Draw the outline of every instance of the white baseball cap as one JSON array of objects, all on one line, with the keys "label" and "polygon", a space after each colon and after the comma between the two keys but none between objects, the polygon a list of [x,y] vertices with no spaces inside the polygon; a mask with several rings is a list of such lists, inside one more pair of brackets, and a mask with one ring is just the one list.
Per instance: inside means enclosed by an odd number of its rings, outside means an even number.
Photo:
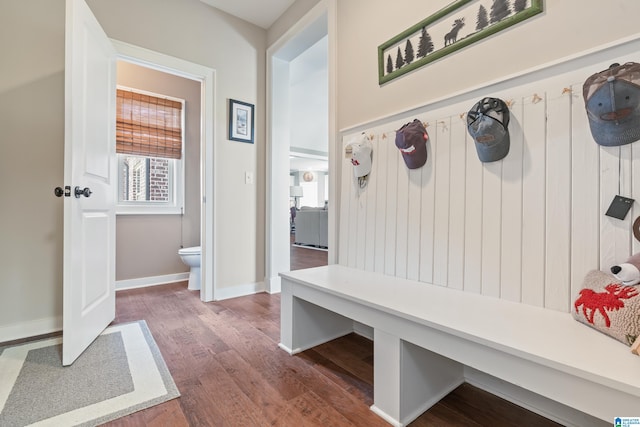
[{"label": "white baseball cap", "polygon": [[372,160],[372,144],[367,136],[363,133],[358,137],[356,141],[350,144],[352,151],[351,158],[351,162],[354,167],[354,175],[357,179],[366,176],[371,172]]}]

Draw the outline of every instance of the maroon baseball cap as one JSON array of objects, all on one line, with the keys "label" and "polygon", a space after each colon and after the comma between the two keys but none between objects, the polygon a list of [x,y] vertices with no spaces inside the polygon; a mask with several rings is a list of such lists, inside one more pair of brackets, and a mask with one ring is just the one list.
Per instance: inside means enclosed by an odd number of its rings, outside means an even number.
[{"label": "maroon baseball cap", "polygon": [[429,137],[427,132],[424,126],[420,120],[416,119],[415,120],[402,126],[396,133],[395,144],[400,151],[407,167],[410,169],[416,169],[421,167],[427,162],[427,150],[426,143]]}]

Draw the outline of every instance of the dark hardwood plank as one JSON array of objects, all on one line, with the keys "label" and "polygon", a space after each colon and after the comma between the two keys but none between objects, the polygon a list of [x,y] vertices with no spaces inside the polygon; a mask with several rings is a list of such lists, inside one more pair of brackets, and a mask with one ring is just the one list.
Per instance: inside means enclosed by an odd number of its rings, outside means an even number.
[{"label": "dark hardwood plank", "polygon": [[[301,269],[327,265],[328,255],[327,251],[312,249],[290,245],[290,270],[292,271]],[[294,243],[294,233],[291,236],[291,243]]]},{"label": "dark hardwood plank", "polygon": [[[181,393],[181,397],[109,423],[108,426],[375,426],[388,426],[368,408],[373,402],[373,343],[363,337],[352,334],[314,348],[293,357],[278,348],[279,332],[280,297],[264,293],[212,303],[201,303],[197,292],[188,291],[184,282],[168,285],[118,292],[116,323],[145,319]],[[557,424],[466,384],[457,389],[413,422],[410,426],[505,426],[512,425],[551,426]]]}]

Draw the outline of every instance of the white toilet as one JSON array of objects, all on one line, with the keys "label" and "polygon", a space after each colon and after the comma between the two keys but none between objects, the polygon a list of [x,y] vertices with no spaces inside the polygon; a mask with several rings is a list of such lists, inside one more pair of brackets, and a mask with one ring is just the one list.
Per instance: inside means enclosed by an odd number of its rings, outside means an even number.
[{"label": "white toilet", "polygon": [[196,247],[183,248],[178,251],[183,263],[190,267],[190,271],[188,283],[188,290],[201,290],[201,246]]}]

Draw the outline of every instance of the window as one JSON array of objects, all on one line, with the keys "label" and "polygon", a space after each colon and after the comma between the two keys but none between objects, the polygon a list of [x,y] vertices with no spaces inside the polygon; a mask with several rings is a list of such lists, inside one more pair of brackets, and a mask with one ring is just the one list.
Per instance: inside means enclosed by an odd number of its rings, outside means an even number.
[{"label": "window", "polygon": [[172,214],[183,213],[183,157],[184,101],[160,95],[119,87],[117,91],[116,136],[116,149],[118,160],[118,214],[148,214],[159,213]]}]

